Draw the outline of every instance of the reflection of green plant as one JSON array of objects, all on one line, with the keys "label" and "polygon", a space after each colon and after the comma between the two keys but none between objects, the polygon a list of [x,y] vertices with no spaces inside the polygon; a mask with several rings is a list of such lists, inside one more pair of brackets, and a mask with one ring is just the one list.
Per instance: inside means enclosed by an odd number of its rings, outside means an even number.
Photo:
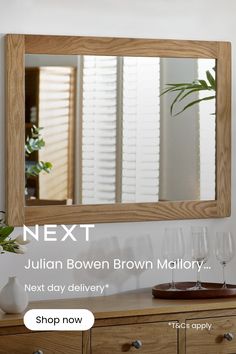
[{"label": "reflection of green plant", "polygon": [[[31,136],[27,136],[26,142],[25,145],[25,153],[26,157],[27,157],[34,152],[40,150],[45,146],[45,142],[42,137],[40,133],[40,131],[44,128],[38,128],[34,125],[32,129],[31,127]],[[37,176],[43,171],[49,174],[52,168],[52,164],[49,162],[38,161],[40,162],[33,162],[33,164],[28,165],[26,164],[25,170],[26,178],[30,176]]]},{"label": "reflection of green plant", "polygon": [[[176,116],[192,106],[203,101],[211,100],[216,98],[216,81],[208,69],[206,72],[206,80],[202,80],[198,79],[190,83],[173,83],[165,85],[169,87],[163,91],[161,95],[168,93],[177,93],[177,94],[170,106],[170,112],[172,116]],[[192,94],[197,93],[202,91],[213,91],[214,93],[213,95],[202,98],[197,99],[190,102],[185,105],[183,109],[173,115],[173,112],[175,105],[183,101],[187,97]],[[215,71],[215,68],[212,69]]]}]

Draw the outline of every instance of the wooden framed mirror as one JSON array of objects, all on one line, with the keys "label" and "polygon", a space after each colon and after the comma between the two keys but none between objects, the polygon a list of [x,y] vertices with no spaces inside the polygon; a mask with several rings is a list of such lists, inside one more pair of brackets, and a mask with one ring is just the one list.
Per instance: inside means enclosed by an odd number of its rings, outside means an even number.
[{"label": "wooden framed mirror", "polygon": [[[226,217],[230,215],[231,199],[231,47],[229,42],[82,37],[10,34],[6,36],[6,206],[8,223],[15,226],[39,224],[65,224],[187,219]],[[187,91],[180,92],[179,85],[188,83],[192,84]]]}]

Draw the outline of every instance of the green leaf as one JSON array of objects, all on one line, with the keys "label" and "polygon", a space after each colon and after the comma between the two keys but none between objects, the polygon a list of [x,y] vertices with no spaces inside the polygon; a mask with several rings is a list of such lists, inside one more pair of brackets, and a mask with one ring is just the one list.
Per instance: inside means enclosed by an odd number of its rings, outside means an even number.
[{"label": "green leaf", "polygon": [[[202,91],[216,91],[216,83],[214,78],[210,72],[209,69],[206,73],[207,79],[209,83],[209,86],[208,84],[205,80],[199,79],[192,81],[194,82],[188,83],[169,83],[165,86],[168,87],[162,92],[160,96],[161,96],[167,93],[175,93],[177,94],[171,104],[170,109],[171,115],[173,115],[173,110],[175,105],[180,102],[184,100],[187,97],[194,93],[196,93]],[[212,95],[210,99],[208,95],[206,98],[193,101],[186,105],[181,111],[174,115],[174,116],[178,115],[186,109],[192,106],[193,105],[205,100],[207,100],[215,98],[216,97]],[[215,70],[215,68],[212,69]]]},{"label": "green leaf", "polygon": [[9,226],[3,226],[5,227],[1,227],[0,230],[0,242],[2,242],[9,237],[9,235],[13,232],[14,228],[15,227]]},{"label": "green leaf", "polygon": [[[204,87],[200,84],[196,84],[190,83],[188,84],[186,86],[186,84],[182,86],[177,85],[173,86],[162,92],[160,96],[161,96],[166,93],[169,92],[175,92],[185,89],[183,90],[188,90],[195,89],[202,90],[203,88]],[[208,85],[207,88],[208,90]],[[204,89],[206,89],[205,87]]]},{"label": "green leaf", "polygon": [[216,87],[215,80],[213,76],[212,75],[208,69],[206,72],[206,74],[207,78],[212,88],[215,89]]},{"label": "green leaf", "polygon": [[183,112],[188,108],[189,108],[194,105],[203,101],[212,100],[210,99],[215,99],[215,96],[210,96],[200,99],[194,101],[186,105],[181,111],[174,115],[176,116]]},{"label": "green leaf", "polygon": [[14,228],[15,227],[9,226],[4,226],[0,228],[0,233],[1,237],[2,235],[6,236],[4,235],[8,236],[13,232]]},{"label": "green leaf", "polygon": [[198,92],[205,90],[204,88],[199,88],[201,89],[197,88],[199,89],[194,89],[189,91],[181,97],[180,101],[182,101],[184,98],[193,93]]},{"label": "green leaf", "polygon": [[171,114],[172,116],[173,109],[175,104],[183,93],[184,93],[185,89],[182,89],[176,97],[172,103],[170,109]]},{"label": "green leaf", "polygon": [[202,89],[204,89],[208,90],[209,88],[205,80],[199,80],[199,81],[201,85]]},{"label": "green leaf", "polygon": [[194,85],[195,83],[195,81],[191,82],[193,83],[186,82],[188,83],[184,82],[186,83],[168,83],[165,85],[170,86],[176,86],[174,87],[185,86]]},{"label": "green leaf", "polygon": [[40,150],[41,148],[45,146],[45,142],[41,136],[40,131],[44,128],[40,127],[36,127],[35,124],[31,129],[31,137],[27,136],[25,146],[25,150],[26,154],[31,154],[32,152]]},{"label": "green leaf", "polygon": [[14,253],[16,253],[16,250],[13,244],[5,244],[7,245],[2,245],[2,246],[4,250],[4,251]]},{"label": "green leaf", "polygon": [[50,173],[51,170],[53,166],[50,162],[46,162],[40,161],[31,166],[26,167],[25,171],[26,177],[33,176],[37,176],[42,172]]}]

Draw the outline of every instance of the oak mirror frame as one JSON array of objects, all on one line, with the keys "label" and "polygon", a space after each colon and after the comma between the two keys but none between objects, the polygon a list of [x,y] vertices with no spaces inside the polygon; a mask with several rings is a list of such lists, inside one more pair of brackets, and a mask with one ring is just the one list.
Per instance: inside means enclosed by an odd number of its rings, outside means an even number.
[{"label": "oak mirror frame", "polygon": [[[8,224],[16,226],[39,224],[68,224],[122,222],[137,221],[219,218],[230,216],[231,204],[231,47],[230,42],[178,40],[169,40],[89,37],[36,35],[10,34],[6,38],[6,207]],[[124,203],[88,205],[69,205],[25,206],[25,111],[25,54],[66,55],[96,55],[183,58],[207,58],[216,60],[217,93],[216,98],[216,200],[162,201],[154,203]]]}]

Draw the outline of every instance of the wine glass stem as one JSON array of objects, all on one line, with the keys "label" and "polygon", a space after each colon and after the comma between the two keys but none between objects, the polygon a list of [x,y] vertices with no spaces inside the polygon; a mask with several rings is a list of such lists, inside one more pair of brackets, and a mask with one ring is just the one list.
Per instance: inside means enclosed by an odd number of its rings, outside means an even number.
[{"label": "wine glass stem", "polygon": [[175,289],[176,288],[175,283],[174,274],[174,270],[172,267],[171,275],[172,273],[171,287],[171,289]]},{"label": "wine glass stem", "polygon": [[227,288],[226,280],[225,275],[225,268],[226,264],[224,263],[222,264],[223,278],[223,286],[221,287],[226,288]]},{"label": "wine glass stem", "polygon": [[196,287],[199,289],[201,289],[201,281],[199,268],[197,266],[197,278]]}]

